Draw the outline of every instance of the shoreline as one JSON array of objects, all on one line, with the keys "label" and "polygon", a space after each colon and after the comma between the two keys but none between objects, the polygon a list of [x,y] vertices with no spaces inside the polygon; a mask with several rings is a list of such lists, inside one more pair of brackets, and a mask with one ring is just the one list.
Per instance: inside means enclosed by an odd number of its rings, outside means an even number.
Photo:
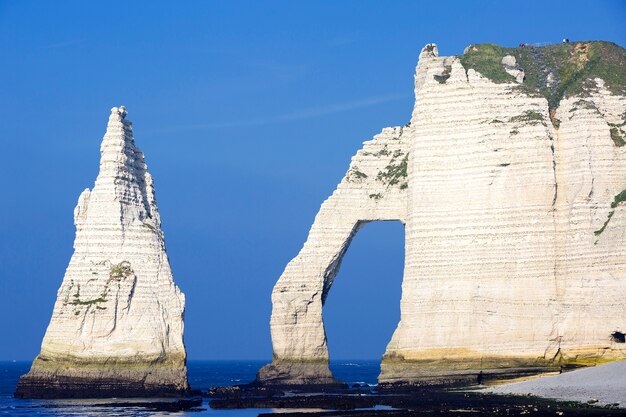
[{"label": "shoreline", "polygon": [[490,386],[482,391],[495,394],[520,395],[529,395],[563,401],[577,401],[583,403],[596,404],[600,406],[617,404],[622,409],[626,408],[626,360],[622,360],[575,370],[554,375],[541,375],[535,378],[522,381],[516,381]]},{"label": "shoreline", "polygon": [[[223,380],[225,385],[209,388],[201,383],[196,386],[202,391],[194,391],[195,397],[184,399],[145,398],[125,399],[64,399],[54,401],[55,406],[74,408],[126,407],[139,408],[149,411],[181,411],[196,412],[207,411],[209,415],[215,410],[240,410],[241,415],[270,415],[310,417],[340,416],[361,417],[387,417],[421,415],[428,413],[446,416],[466,415],[557,415],[580,416],[624,415],[623,404],[587,395],[578,402],[573,401],[573,397],[552,399],[547,396],[529,396],[527,391],[505,392],[523,384],[544,384],[554,378],[563,381],[574,377],[589,385],[593,380],[586,376],[590,370],[601,375],[596,378],[603,382],[602,390],[606,391],[607,382],[623,380],[625,361],[588,368],[584,368],[557,375],[542,375],[523,381],[507,381],[493,386],[477,385],[453,388],[404,386],[391,387],[358,381],[360,374],[344,380],[352,381],[342,386],[328,387],[260,386],[251,384],[237,385],[235,381],[247,380],[252,372],[236,373],[220,366],[220,377],[212,383]],[[32,400],[14,399],[15,405],[32,407]],[[360,361],[362,366],[376,368],[376,361]],[[44,400],[34,407],[48,408],[51,404]],[[345,368],[350,361],[338,361]],[[250,361],[245,361],[244,369],[250,368]],[[367,380],[373,379],[373,372],[371,368]],[[19,365],[19,363],[7,361],[3,364]],[[208,371],[204,370],[195,374],[199,377]],[[586,403],[590,399],[598,399],[598,402]],[[226,362],[208,360],[209,363]],[[230,361],[233,365],[239,361]],[[206,361],[189,361],[195,363]],[[213,375],[215,370],[208,372]]]}]

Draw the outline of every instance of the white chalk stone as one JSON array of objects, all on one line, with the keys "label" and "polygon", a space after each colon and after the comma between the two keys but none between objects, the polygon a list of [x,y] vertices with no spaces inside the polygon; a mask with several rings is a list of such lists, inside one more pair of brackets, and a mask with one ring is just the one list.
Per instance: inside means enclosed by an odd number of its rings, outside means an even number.
[{"label": "white chalk stone", "polygon": [[[124,106],[112,109],[101,147],[100,171],[92,190],[87,189],[81,193],[74,214],[76,229],[75,250],[58,293],[51,320],[42,343],[41,352],[34,362],[31,370],[21,381],[18,390],[26,393],[30,388],[52,393],[48,396],[64,396],[64,391],[89,391],[78,396],[107,396],[103,392],[119,392],[116,396],[143,395],[177,395],[187,390],[186,357],[183,335],[184,296],[174,283],[166,251],[160,218],[156,203],[152,177],[148,173],[143,154],[134,144],[132,123],[125,119],[127,113]],[[75,382],[81,378],[86,380],[78,387]],[[59,387],[65,381],[67,387]]]},{"label": "white chalk stone", "polygon": [[[321,308],[349,243],[363,222],[395,219],[405,222],[406,250],[400,321],[383,358],[381,382],[429,381],[452,382],[484,372],[504,374],[545,369],[565,363],[592,364],[626,357],[626,345],[616,342],[611,333],[626,330],[626,206],[610,207],[616,195],[626,189],[626,148],[613,144],[608,123],[621,123],[626,110],[626,97],[611,94],[598,79],[597,90],[588,96],[563,99],[551,122],[546,99],[525,94],[513,83],[494,83],[471,68],[466,72],[457,57],[439,57],[435,45],[428,45],[422,51],[415,75],[415,105],[409,127],[385,129],[354,156],[347,175],[330,198],[322,205],[302,250],[288,265],[273,290],[271,328],[275,361],[260,371],[259,380],[273,383],[332,382]],[[397,163],[373,150],[394,145],[409,160],[401,181],[391,186],[376,180],[387,165]]]},{"label": "white chalk stone", "polygon": [[516,65],[516,59],[515,57],[511,55],[506,55],[508,56],[503,57],[500,63],[506,67],[513,67],[513,69]]}]

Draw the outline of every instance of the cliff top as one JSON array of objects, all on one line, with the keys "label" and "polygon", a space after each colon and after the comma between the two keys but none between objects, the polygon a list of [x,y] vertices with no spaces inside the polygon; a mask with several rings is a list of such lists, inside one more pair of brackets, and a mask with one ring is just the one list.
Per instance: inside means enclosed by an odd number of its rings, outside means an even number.
[{"label": "cliff top", "polygon": [[489,43],[470,45],[460,59],[466,71],[471,68],[497,83],[514,82],[514,77],[506,72],[501,60],[508,55],[515,57],[516,65],[525,72],[523,88],[532,93],[539,93],[547,99],[551,110],[556,108],[562,98],[576,94],[582,94],[594,85],[591,80],[598,78],[604,79],[607,88],[615,94],[626,94],[626,50],[615,43],[603,41],[583,41],[557,44],[539,47],[528,45],[516,48],[508,48]]}]

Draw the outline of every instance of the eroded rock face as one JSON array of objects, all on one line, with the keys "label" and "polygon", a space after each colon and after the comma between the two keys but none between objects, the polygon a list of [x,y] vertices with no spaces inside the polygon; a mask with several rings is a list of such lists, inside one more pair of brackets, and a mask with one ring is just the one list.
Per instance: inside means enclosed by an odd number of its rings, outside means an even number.
[{"label": "eroded rock face", "polygon": [[161,230],[152,177],[148,172],[142,152],[135,146],[131,121],[125,120],[126,112],[124,107],[112,109],[101,147],[100,171],[92,191],[87,189],[80,195],[74,214],[76,229],[75,249],[57,296],[52,317],[44,338],[41,349],[28,374],[21,377],[15,396],[32,398],[85,397],[177,396],[187,393],[186,355],[183,339],[184,296],[174,283]]},{"label": "eroded rock face", "polygon": [[407,165],[409,158],[405,133],[406,128],[395,127],[385,129],[371,141],[365,142],[363,148],[355,155],[345,176],[331,197],[323,203],[311,229],[307,240],[297,257],[290,262],[275,287],[272,296],[273,308],[271,327],[274,355],[274,362],[260,370],[259,379],[264,382],[278,384],[298,384],[335,383],[328,368],[328,353],[322,317],[322,307],[344,255],[352,239],[362,225],[369,221],[392,220],[406,221]]},{"label": "eroded rock face", "polygon": [[[459,57],[439,57],[435,44],[423,48],[415,75],[416,102],[409,126],[386,129],[356,154],[344,180],[322,206],[301,252],[290,262],[273,290],[271,328],[275,361],[260,371],[259,381],[271,383],[332,382],[327,366],[328,358],[321,309],[342,258],[359,225],[366,221],[399,219],[405,223],[406,254],[401,306],[401,319],[383,358],[380,383],[451,384],[492,375],[502,376],[546,370],[569,365],[586,365],[626,358],[626,347],[618,336],[626,332],[626,203],[626,148],[618,137],[626,122],[626,97],[610,92],[602,79],[591,80],[596,86],[561,101],[558,108],[550,111],[546,98],[525,92],[517,83],[524,81],[516,71],[509,82],[494,82],[472,69],[465,70]],[[407,162],[400,183],[389,185],[376,180],[392,158],[367,150],[374,147],[380,149],[394,142]],[[516,64],[509,57],[502,63],[509,72]]]}]

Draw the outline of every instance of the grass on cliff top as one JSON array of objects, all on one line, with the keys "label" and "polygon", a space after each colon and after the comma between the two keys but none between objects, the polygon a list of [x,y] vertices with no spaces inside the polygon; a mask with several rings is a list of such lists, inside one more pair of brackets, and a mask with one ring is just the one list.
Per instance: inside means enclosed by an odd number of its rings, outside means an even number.
[{"label": "grass on cliff top", "polygon": [[[525,79],[521,88],[530,93],[538,93],[547,99],[550,109],[555,109],[562,98],[574,95],[582,95],[589,88],[594,86],[589,82],[596,77],[604,80],[607,88],[615,94],[626,94],[626,50],[612,42],[595,41],[591,42],[571,42],[540,47],[528,46],[521,48],[507,48],[492,44],[483,44],[471,45],[466,53],[459,58],[466,71],[471,68],[496,83],[514,82],[514,78],[507,73],[501,63],[502,58],[507,55],[515,56],[519,68],[525,71]],[[549,86],[550,75],[552,79]]]}]

